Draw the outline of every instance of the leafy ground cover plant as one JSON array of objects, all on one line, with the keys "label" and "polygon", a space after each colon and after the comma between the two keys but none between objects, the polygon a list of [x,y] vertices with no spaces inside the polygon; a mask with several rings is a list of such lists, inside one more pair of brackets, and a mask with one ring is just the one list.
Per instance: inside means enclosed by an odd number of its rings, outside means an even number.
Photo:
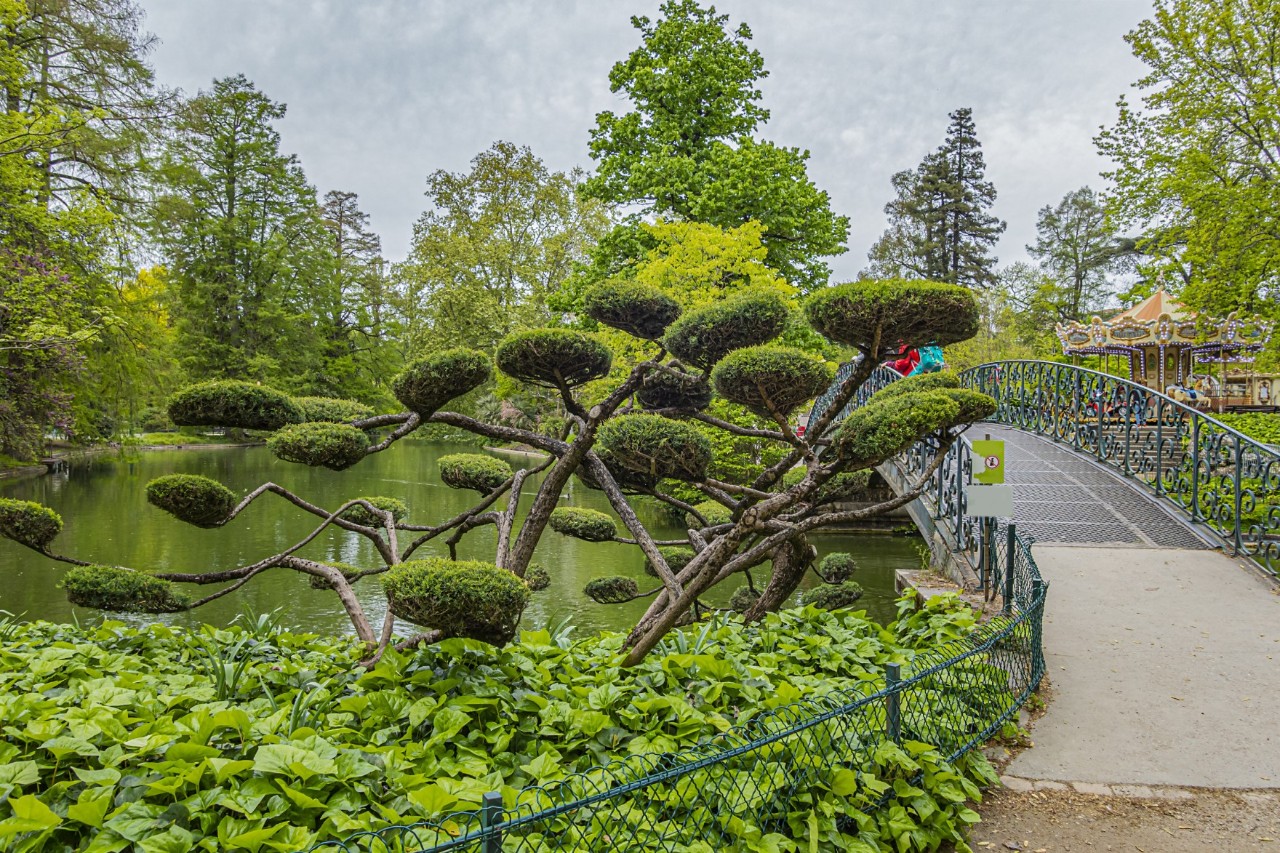
[{"label": "leafy ground cover plant", "polygon": [[[929,612],[885,628],[856,613],[803,609],[773,613],[750,625],[730,616],[672,633],[636,668],[619,666],[625,636],[614,633],[579,641],[533,631],[502,648],[459,637],[404,653],[390,649],[371,669],[356,667],[365,650],[355,641],[281,632],[269,619],[195,633],[156,625],[135,629],[113,621],[91,629],[37,622],[0,635],[0,847],[13,852],[297,851],[318,841],[478,808],[484,792],[500,791],[508,807],[540,804],[548,787],[578,784],[618,758],[660,765],[679,752],[744,724],[795,719],[786,709],[799,700],[842,703],[882,688],[886,662],[934,661],[934,636],[968,636],[973,629],[966,607],[931,603]],[[894,849],[905,832],[916,849],[932,849],[977,818],[964,804],[990,776],[979,755],[949,766],[932,746],[907,741],[870,744],[856,763],[833,763],[806,739],[786,747],[810,749],[816,772],[780,825],[762,827],[748,810],[726,829],[739,850]],[[925,698],[947,710],[934,716],[963,735],[987,727],[994,691],[1007,690],[1008,677],[986,679],[984,690],[970,677]],[[770,780],[781,752],[765,749],[748,774],[762,787]],[[679,798],[649,804],[679,815]],[[867,815],[862,808],[884,797],[887,807]]]}]

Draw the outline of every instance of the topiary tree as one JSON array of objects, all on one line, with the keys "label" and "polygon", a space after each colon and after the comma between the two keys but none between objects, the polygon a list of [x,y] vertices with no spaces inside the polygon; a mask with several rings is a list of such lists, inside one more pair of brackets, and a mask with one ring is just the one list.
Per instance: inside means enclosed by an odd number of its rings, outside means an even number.
[{"label": "topiary tree", "polygon": [[[835,419],[877,366],[902,344],[949,343],[974,334],[979,314],[967,289],[933,282],[859,281],[823,290],[809,299],[804,311],[811,328],[855,353],[852,371],[835,385],[828,365],[808,354],[775,344],[789,324],[786,300],[768,289],[749,289],[718,303],[684,313],[655,288],[609,281],[584,295],[584,309],[593,321],[634,336],[644,360],[621,369],[598,337],[573,329],[539,329],[511,334],[498,345],[494,362],[485,354],[457,348],[415,359],[391,384],[405,412],[330,420],[338,405],[298,401],[260,386],[231,382],[206,383],[177,393],[169,412],[175,424],[211,424],[272,431],[267,445],[281,460],[340,470],[383,450],[428,423],[447,425],[494,441],[522,443],[547,455],[541,466],[521,471],[484,454],[457,454],[440,460],[442,480],[451,487],[479,493],[476,504],[453,518],[428,525],[414,520],[402,502],[375,496],[352,499],[330,510],[269,482],[240,498],[208,478],[169,476],[148,485],[150,503],[197,527],[221,526],[270,493],[320,519],[308,537],[254,563],[225,571],[143,571],[90,565],[49,551],[62,520],[39,504],[0,500],[0,534],[79,568],[67,584],[68,595],[88,606],[150,612],[195,608],[236,591],[264,572],[286,570],[308,574],[314,587],[336,593],[358,634],[376,654],[390,643],[395,615],[426,629],[403,645],[458,636],[502,644],[513,635],[531,591],[545,587],[551,575],[531,560],[546,529],[590,542],[610,542],[640,548],[657,585],[647,590],[629,578],[596,578],[584,592],[602,604],[648,599],[648,608],[625,639],[629,663],[638,662],[674,626],[703,613],[700,598],[719,583],[747,581],[733,601],[749,621],[786,605],[811,569],[828,582],[816,596],[828,607],[856,601],[852,561],[830,557],[819,566],[807,535],[825,526],[868,518],[917,498],[964,427],[994,412],[994,400],[963,389],[948,374],[905,380],[880,392],[839,424]],[[482,420],[444,409],[452,401],[490,381],[493,363],[511,379],[553,392],[562,407],[565,428],[555,436]],[[925,439],[934,450],[934,462],[913,486],[891,499],[849,510],[841,502],[865,498],[869,469]],[[749,482],[725,482],[707,474],[712,457],[708,431],[777,447]],[[357,567],[326,564],[300,557],[298,551],[332,525],[369,540],[379,556],[379,564]],[[655,541],[629,504],[628,494],[662,501],[687,520],[684,538]],[[456,546],[472,530],[491,525],[498,531],[491,563],[458,562]],[[379,574],[390,606],[379,630],[372,625],[352,587]],[[614,515],[559,505],[573,476],[605,494]],[[760,419],[749,427],[707,414],[714,395],[743,405]],[[794,413],[830,386],[831,402],[799,436],[790,424]],[[418,548],[443,537],[452,559],[416,559]],[[216,587],[203,598],[189,595],[174,584]],[[543,475],[529,500],[521,491],[533,473]],[[767,565],[762,584],[750,572]]]}]

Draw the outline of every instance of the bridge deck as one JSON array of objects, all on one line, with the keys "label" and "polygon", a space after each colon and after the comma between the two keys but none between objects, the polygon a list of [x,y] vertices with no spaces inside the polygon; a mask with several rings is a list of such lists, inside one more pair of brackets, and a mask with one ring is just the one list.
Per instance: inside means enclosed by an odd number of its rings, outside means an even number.
[{"label": "bridge deck", "polygon": [[971,439],[989,436],[1006,441],[1006,482],[1013,487],[1015,520],[1020,531],[1041,543],[1106,545],[1154,548],[1202,549],[1210,547],[1186,523],[1158,504],[1153,496],[1082,454],[1035,435],[1023,431],[987,424],[977,424],[967,432]]}]

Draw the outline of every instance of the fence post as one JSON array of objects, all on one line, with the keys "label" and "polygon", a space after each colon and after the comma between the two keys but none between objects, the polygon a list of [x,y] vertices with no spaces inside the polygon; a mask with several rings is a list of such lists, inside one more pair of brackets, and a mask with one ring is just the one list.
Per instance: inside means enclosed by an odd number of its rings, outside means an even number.
[{"label": "fence post", "polygon": [[[482,807],[480,815],[482,832],[496,828],[502,823],[503,805],[502,795],[498,792],[489,792],[482,795]],[[501,831],[495,831],[484,834],[482,841],[482,853],[501,853],[503,840]]]},{"label": "fence post", "polygon": [[899,742],[901,738],[901,718],[900,695],[896,688],[901,681],[901,665],[897,663],[888,663],[886,667],[886,689],[890,691],[886,697],[887,709],[887,724],[889,738],[895,742]]},{"label": "fence post", "polygon": [[1014,592],[1014,574],[1016,543],[1016,525],[1011,521],[1007,526],[1006,533],[1006,555],[1004,571],[1004,596],[1002,614],[1009,615],[1012,611],[1012,607]]}]

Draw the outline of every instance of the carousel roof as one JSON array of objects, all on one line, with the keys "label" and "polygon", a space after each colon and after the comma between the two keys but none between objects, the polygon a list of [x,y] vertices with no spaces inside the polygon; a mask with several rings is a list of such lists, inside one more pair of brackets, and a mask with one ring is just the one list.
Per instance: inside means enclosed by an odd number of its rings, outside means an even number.
[{"label": "carousel roof", "polygon": [[1136,305],[1105,321],[1094,315],[1089,323],[1070,322],[1057,324],[1054,329],[1066,353],[1131,352],[1142,348],[1184,347],[1199,350],[1257,350],[1268,340],[1273,325],[1257,316],[1241,316],[1234,312],[1221,320],[1191,311],[1175,299],[1161,286],[1157,291]]}]

